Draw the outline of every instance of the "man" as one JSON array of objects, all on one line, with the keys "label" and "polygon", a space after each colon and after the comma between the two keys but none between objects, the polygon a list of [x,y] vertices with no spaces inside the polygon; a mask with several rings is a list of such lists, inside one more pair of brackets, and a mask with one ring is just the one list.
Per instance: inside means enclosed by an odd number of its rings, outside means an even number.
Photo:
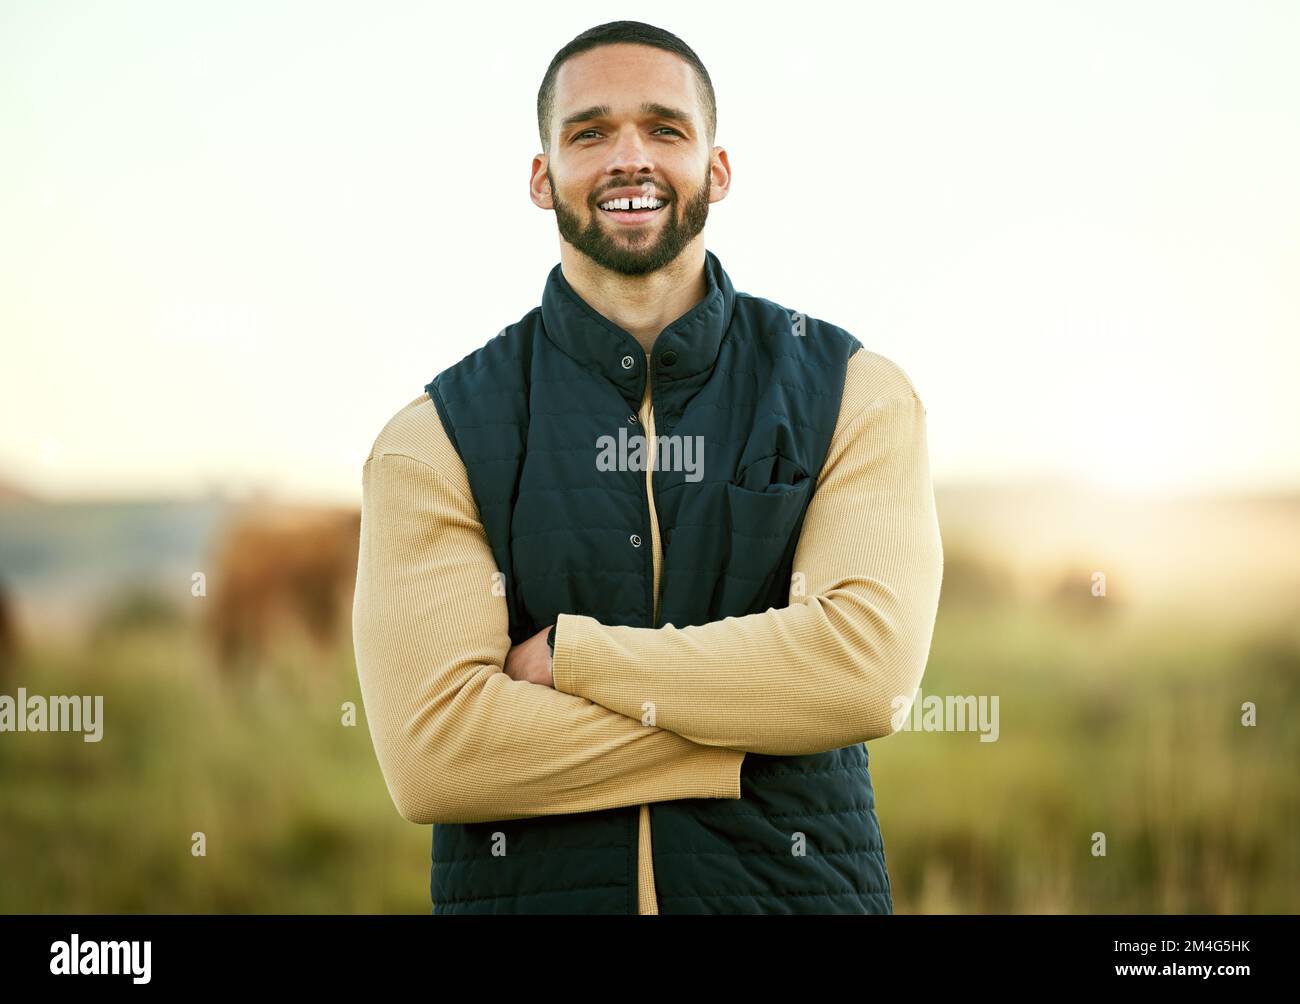
[{"label": "man", "polygon": [[359,678],[375,748],[389,791],[404,818],[433,826],[431,893],[436,913],[891,913],[892,900],[864,742],[894,732],[895,697],[915,695],[928,655],[942,576],[942,552],[927,458],[924,408],[903,371],[837,326],[737,291],[701,237],[710,204],[725,198],[731,178],[726,150],[714,145],[716,113],[711,80],[695,53],[673,34],[625,20],[596,27],[572,40],[552,60],[537,100],[543,152],[534,159],[530,198],[557,216],[562,261],[548,274],[541,305],[440,375],[383,427],[363,468],[362,533],[353,622]]}]

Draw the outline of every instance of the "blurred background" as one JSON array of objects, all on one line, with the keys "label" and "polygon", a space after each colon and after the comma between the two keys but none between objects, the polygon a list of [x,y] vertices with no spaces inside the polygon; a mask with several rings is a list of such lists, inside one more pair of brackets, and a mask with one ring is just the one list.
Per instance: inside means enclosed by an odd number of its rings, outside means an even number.
[{"label": "blurred background", "polygon": [[[710,68],[735,181],[728,199],[712,206],[707,237],[738,288],[833,321],[905,369],[924,401],[945,552],[944,590],[922,694],[998,696],[998,741],[970,732],[902,731],[869,747],[898,912],[1296,912],[1300,893],[1300,397],[1290,385],[1300,365],[1300,7],[1279,3],[961,3],[750,5],[738,35],[734,14],[668,1],[649,20],[682,36]],[[103,740],[64,733],[0,733],[0,912],[428,912],[429,831],[398,816],[374,759],[357,682],[349,629],[363,462],[380,427],[434,376],[533,308],[559,255],[554,220],[527,201],[537,89],[553,52],[584,29],[622,15],[586,2],[543,14],[524,5],[484,4],[454,13],[423,3],[42,4],[9,0],[0,18],[0,695],[103,694]]]}]

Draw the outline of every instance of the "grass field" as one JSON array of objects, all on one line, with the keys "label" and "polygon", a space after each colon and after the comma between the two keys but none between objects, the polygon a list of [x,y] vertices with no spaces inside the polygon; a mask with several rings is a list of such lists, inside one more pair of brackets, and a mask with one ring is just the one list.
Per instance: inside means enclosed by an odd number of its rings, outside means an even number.
[{"label": "grass field", "polygon": [[[976,732],[901,732],[869,745],[897,912],[1295,912],[1300,904],[1300,785],[1300,640],[1293,625],[1215,628],[1194,617],[1098,613],[1050,604],[956,602],[942,606],[922,694],[999,696],[999,740],[982,744]],[[389,799],[366,728],[350,647],[325,659],[291,642],[244,681],[223,680],[196,634],[184,622],[118,628],[80,647],[30,649],[0,692],[104,694],[104,737],[97,745],[67,733],[0,734],[0,912],[428,912],[429,829],[403,821]],[[358,704],[354,728],[340,722],[345,701]],[[1246,700],[1258,708],[1255,727],[1240,724]],[[1105,833],[1106,855],[1093,855],[1093,833]],[[205,834],[206,855],[191,854],[194,833]]]}]

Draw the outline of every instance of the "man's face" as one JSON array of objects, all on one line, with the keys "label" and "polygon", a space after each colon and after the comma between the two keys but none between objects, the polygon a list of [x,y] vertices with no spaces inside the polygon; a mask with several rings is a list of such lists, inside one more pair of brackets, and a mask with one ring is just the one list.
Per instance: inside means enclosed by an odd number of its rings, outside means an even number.
[{"label": "man's face", "polygon": [[[672,262],[705,227],[709,204],[725,195],[725,190],[714,194],[710,148],[692,66],[671,53],[640,45],[620,44],[600,47],[568,60],[557,73],[546,175],[561,237],[602,267],[626,275],[648,274]],[[624,197],[654,196],[664,202],[662,208],[642,212],[600,209],[615,193]],[[645,110],[646,102],[659,107]]]}]

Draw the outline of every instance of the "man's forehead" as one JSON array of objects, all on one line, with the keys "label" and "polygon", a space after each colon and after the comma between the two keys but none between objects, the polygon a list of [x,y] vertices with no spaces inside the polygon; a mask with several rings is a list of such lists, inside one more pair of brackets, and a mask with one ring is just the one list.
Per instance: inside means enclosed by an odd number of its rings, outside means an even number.
[{"label": "man's forehead", "polygon": [[647,99],[656,100],[663,105],[687,108],[694,90],[693,67],[676,54],[643,45],[620,44],[600,47],[571,57],[562,64],[555,79],[555,103],[563,115],[596,104],[609,105],[613,114],[632,111],[635,105]]}]

